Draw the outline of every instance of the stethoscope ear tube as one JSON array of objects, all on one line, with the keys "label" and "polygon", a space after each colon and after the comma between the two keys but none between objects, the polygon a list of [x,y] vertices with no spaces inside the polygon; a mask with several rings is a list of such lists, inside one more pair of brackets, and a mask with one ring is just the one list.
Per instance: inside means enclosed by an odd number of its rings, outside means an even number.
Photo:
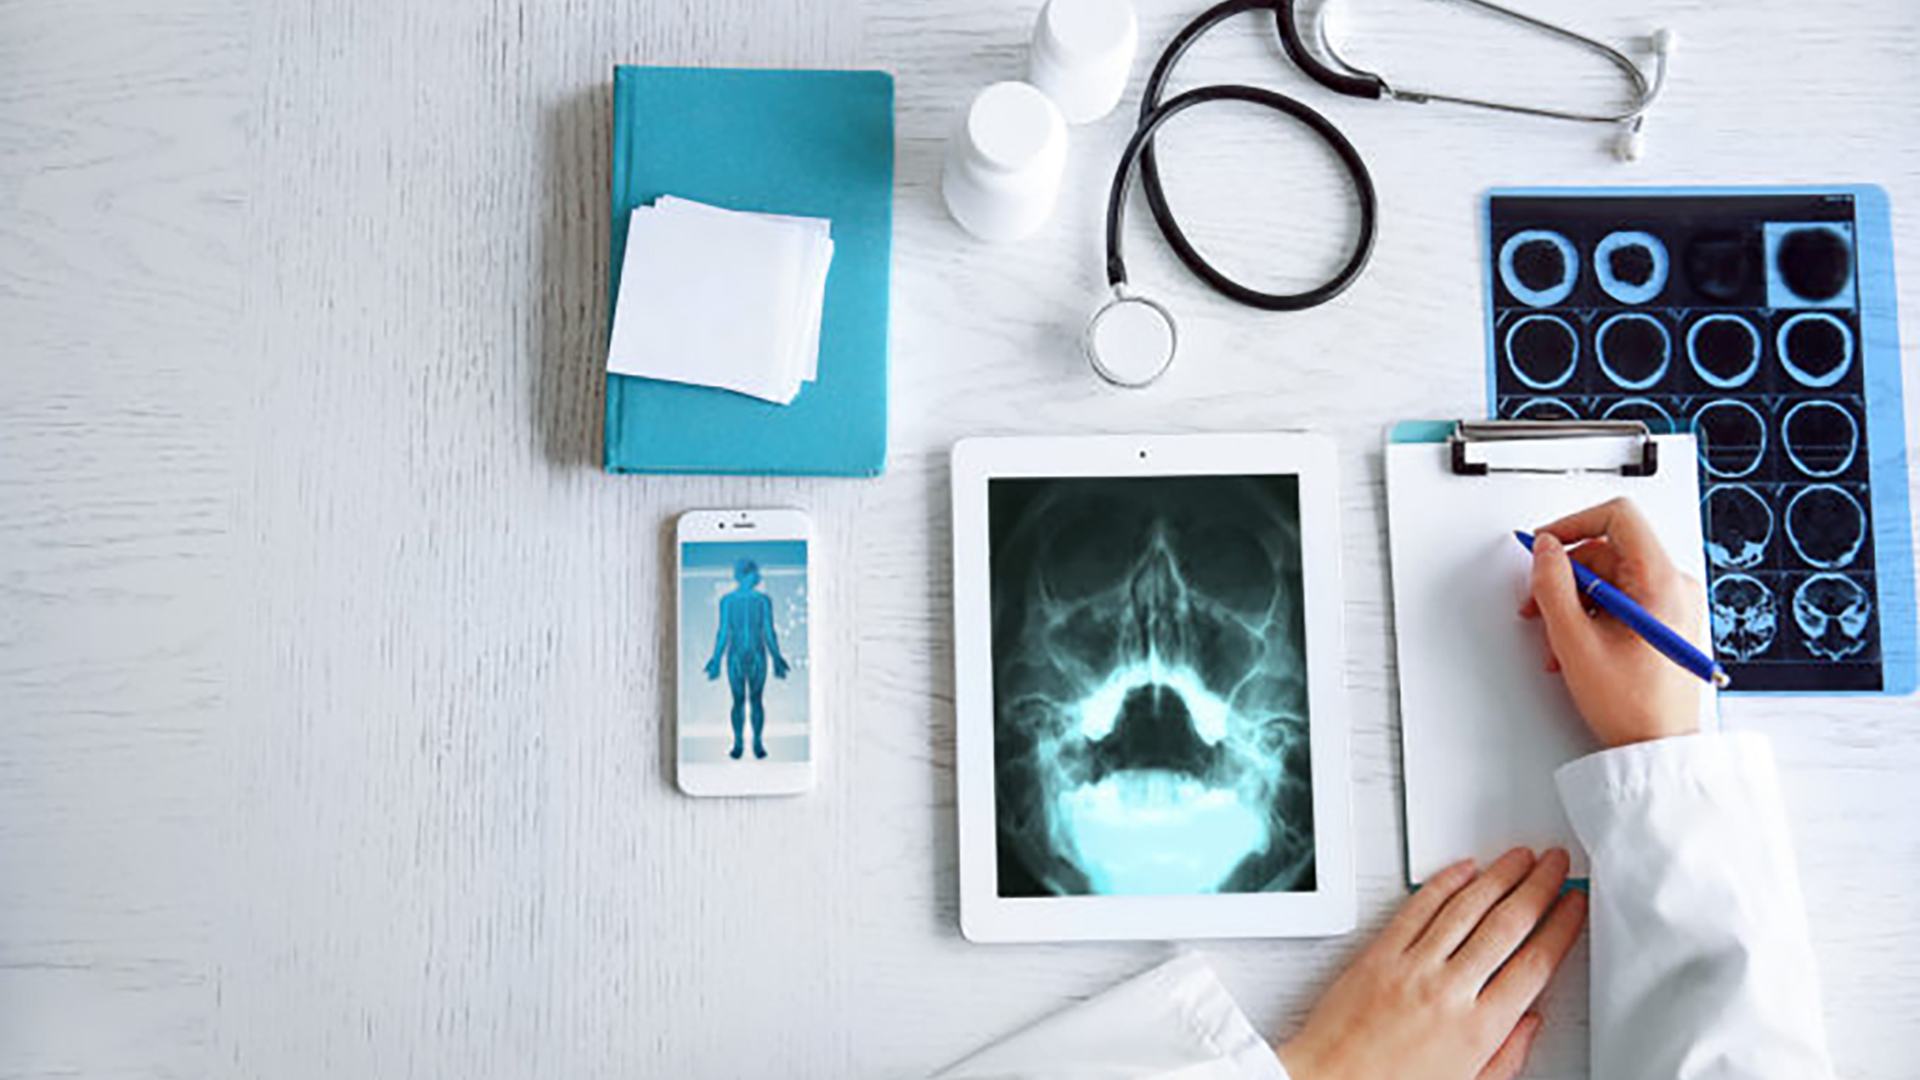
[{"label": "stethoscope ear tube", "polygon": [[[1242,12],[1271,12],[1283,50],[1312,80],[1340,94],[1367,99],[1446,102],[1561,119],[1630,123],[1628,149],[1636,148],[1639,119],[1661,90],[1672,39],[1664,30],[1654,38],[1656,69],[1650,81],[1630,58],[1605,43],[1488,0],[1460,1],[1599,53],[1622,70],[1634,85],[1637,100],[1625,112],[1589,114],[1388,87],[1384,79],[1346,63],[1323,32],[1320,42],[1328,60],[1309,47],[1299,24],[1299,0],[1220,0],[1181,29],[1156,61],[1144,90],[1138,124],[1121,157],[1110,190],[1105,227],[1107,278],[1116,298],[1096,313],[1087,341],[1088,356],[1102,376],[1119,385],[1143,385],[1164,370],[1165,364],[1142,364],[1144,378],[1135,378],[1104,363],[1093,339],[1103,317],[1115,311],[1141,313],[1149,308],[1167,328],[1168,362],[1175,337],[1170,313],[1158,304],[1128,294],[1123,246],[1125,209],[1136,167],[1150,212],[1165,240],[1188,269],[1230,299],[1266,311],[1292,311],[1315,307],[1343,293],[1366,267],[1373,249],[1377,222],[1377,196],[1368,170],[1353,145],[1322,115],[1296,100],[1268,90],[1242,85],[1204,86],[1161,101],[1171,73],[1184,54],[1212,27]],[[1239,284],[1212,266],[1183,233],[1167,201],[1152,141],[1159,128],[1180,112],[1208,101],[1242,101],[1282,112],[1306,125],[1339,156],[1351,179],[1360,214],[1356,243],[1345,265],[1329,281],[1300,293],[1267,293]]]},{"label": "stethoscope ear tube", "polygon": [[[1142,174],[1150,210],[1165,239],[1188,268],[1220,292],[1241,303],[1267,311],[1296,311],[1320,305],[1344,292],[1366,267],[1374,247],[1378,203],[1371,177],[1357,150],[1325,117],[1299,101],[1265,89],[1241,85],[1213,85],[1187,91],[1147,110],[1122,154],[1110,191],[1106,223],[1106,254],[1108,284],[1118,287],[1127,283],[1123,249],[1124,210],[1137,164]],[[1211,265],[1190,242],[1173,217],[1151,161],[1151,139],[1165,122],[1194,105],[1231,99],[1281,111],[1306,125],[1335,151],[1349,173],[1359,205],[1360,221],[1355,247],[1345,265],[1328,282],[1300,293],[1267,293],[1239,284]],[[1229,0],[1215,9],[1247,10],[1254,6],[1243,0]],[[1152,103],[1157,85],[1150,85],[1147,100]]]},{"label": "stethoscope ear tube", "polygon": [[1297,14],[1297,0],[1270,0],[1275,16],[1278,33],[1283,49],[1292,61],[1309,77],[1326,88],[1341,94],[1360,98],[1379,99],[1386,95],[1386,84],[1377,76],[1345,72],[1326,65],[1306,46],[1299,29]]}]

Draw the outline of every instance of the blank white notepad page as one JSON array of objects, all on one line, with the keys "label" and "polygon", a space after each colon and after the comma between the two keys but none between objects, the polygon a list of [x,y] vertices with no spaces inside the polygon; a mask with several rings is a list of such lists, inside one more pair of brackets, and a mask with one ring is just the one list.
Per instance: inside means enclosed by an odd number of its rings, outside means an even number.
[{"label": "blank white notepad page", "polygon": [[[1691,435],[1657,436],[1660,466],[1650,478],[1597,472],[1454,475],[1446,443],[1390,443],[1386,448],[1391,568],[1399,673],[1410,881],[1417,883],[1461,857],[1488,861],[1511,846],[1564,846],[1572,856],[1574,877],[1586,877],[1587,861],[1560,806],[1551,774],[1559,765],[1596,750],[1558,675],[1544,671],[1544,630],[1516,615],[1528,587],[1531,558],[1512,535],[1617,496],[1634,498],[1677,564],[1700,582],[1705,576],[1694,441]],[[1621,441],[1604,437],[1475,446],[1476,459],[1543,467],[1592,456],[1596,443]],[[1715,724],[1714,694],[1702,683],[1703,727]]]}]

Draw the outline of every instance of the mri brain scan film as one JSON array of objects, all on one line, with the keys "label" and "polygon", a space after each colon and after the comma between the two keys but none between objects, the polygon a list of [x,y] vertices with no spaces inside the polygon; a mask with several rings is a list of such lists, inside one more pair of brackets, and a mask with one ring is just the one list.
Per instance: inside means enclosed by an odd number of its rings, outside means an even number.
[{"label": "mri brain scan film", "polygon": [[[1891,246],[1891,227],[1863,229],[1855,195],[1842,192],[1653,194],[1623,193],[1498,193],[1488,203],[1489,356],[1494,412],[1500,418],[1639,420],[1658,430],[1695,435],[1715,649],[1739,692],[1881,691],[1900,652],[1882,645],[1912,638],[1891,628],[1914,622],[1903,604],[1906,550],[1879,551],[1876,516],[1904,519],[1906,506],[1879,507],[1873,429],[1899,437],[1898,350],[1875,345],[1868,301],[1867,253]],[[1877,420],[1871,396],[1891,383],[1896,406]]]},{"label": "mri brain scan film", "polygon": [[989,489],[998,892],[1007,898],[1107,894],[1180,895],[1314,890],[1315,880],[1298,480],[1290,476],[994,480]]}]

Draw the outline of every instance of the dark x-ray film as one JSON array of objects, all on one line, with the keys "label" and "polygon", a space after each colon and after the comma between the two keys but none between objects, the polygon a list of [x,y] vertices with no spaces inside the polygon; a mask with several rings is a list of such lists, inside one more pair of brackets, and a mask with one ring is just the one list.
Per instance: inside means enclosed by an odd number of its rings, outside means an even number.
[{"label": "dark x-ray film", "polygon": [[1906,611],[1906,575],[1884,596],[1880,564],[1905,554],[1877,558],[1869,422],[1871,408],[1860,250],[1887,238],[1864,234],[1850,193],[1654,194],[1626,191],[1618,195],[1496,194],[1489,203],[1493,405],[1502,419],[1641,419],[1657,430],[1692,431],[1697,439],[1714,648],[1738,691],[1877,691],[1887,685],[1881,632],[1890,599]]},{"label": "dark x-ray film", "polygon": [[1291,476],[1194,476],[1139,478],[996,479],[989,486],[998,894],[1004,897],[1240,893],[1312,891],[1316,882],[1298,478]]}]

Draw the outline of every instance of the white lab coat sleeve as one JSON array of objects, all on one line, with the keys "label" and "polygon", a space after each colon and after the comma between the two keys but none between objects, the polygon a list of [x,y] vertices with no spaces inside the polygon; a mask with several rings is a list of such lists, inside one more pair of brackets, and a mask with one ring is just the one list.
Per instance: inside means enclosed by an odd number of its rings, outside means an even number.
[{"label": "white lab coat sleeve", "polygon": [[1786,817],[1770,747],[1760,735],[1709,735],[1646,742],[1592,755],[1562,767],[1555,776],[1568,816],[1591,859],[1592,1029],[1592,1080],[1823,1080],[1832,1076],[1814,964]]},{"label": "white lab coat sleeve", "polygon": [[1077,1005],[1057,1013],[935,1075],[935,1080],[1289,1080],[1274,1050],[1260,1037],[1206,962],[1198,954],[1186,953]]}]

